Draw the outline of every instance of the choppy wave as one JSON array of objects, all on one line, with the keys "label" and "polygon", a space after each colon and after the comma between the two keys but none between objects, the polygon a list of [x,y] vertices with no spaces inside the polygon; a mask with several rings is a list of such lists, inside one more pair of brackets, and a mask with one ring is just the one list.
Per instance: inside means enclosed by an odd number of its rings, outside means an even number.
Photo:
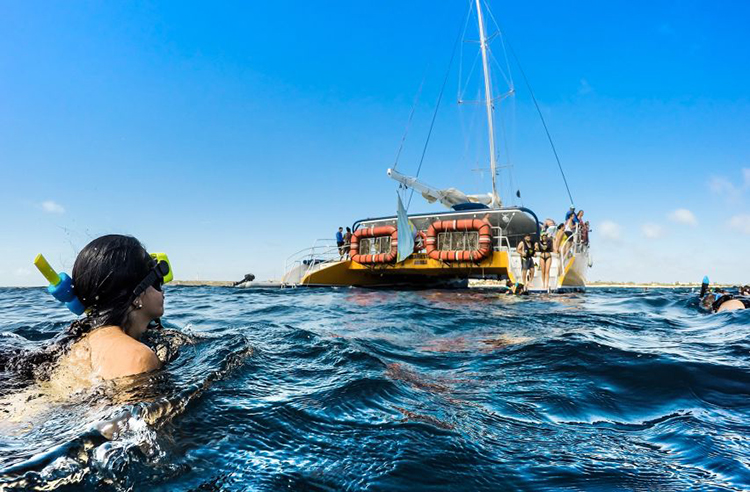
[{"label": "choppy wave", "polygon": [[[750,482],[750,311],[713,315],[700,313],[693,291],[681,290],[599,290],[580,295],[508,297],[489,291],[382,291],[361,289],[269,290],[167,287],[166,327],[187,333],[175,347],[173,360],[161,371],[121,383],[53,397],[40,385],[19,386],[12,372],[2,372],[0,400],[0,489],[85,487],[94,489],[213,490],[363,490],[748,490]],[[19,350],[39,350],[72,320],[42,289],[0,289],[0,359]]]}]

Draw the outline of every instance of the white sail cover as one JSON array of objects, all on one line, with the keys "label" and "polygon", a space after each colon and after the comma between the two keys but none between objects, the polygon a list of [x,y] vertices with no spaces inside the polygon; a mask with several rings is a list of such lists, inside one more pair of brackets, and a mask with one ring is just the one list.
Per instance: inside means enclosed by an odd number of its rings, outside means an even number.
[{"label": "white sail cover", "polygon": [[402,203],[400,196],[397,194],[398,201],[397,206],[397,228],[398,238],[397,261],[401,262],[405,260],[413,253],[414,247],[414,230],[408,219],[408,217]]},{"label": "white sail cover", "polygon": [[425,199],[431,203],[438,201],[449,209],[456,205],[467,203],[481,203],[487,205],[493,204],[492,194],[468,195],[454,188],[442,189],[437,189],[417,180],[417,178],[406,176],[399,173],[392,169],[387,169],[388,176],[408,187],[420,192]]}]

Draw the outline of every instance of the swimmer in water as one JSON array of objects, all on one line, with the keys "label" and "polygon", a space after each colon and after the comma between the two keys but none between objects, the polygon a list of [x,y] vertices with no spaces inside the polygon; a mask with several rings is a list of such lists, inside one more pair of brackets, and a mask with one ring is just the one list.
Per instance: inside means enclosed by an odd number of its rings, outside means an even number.
[{"label": "swimmer in water", "polygon": [[714,313],[738,310],[750,309],[750,297],[748,297],[743,287],[739,287],[739,295],[734,295],[722,290],[715,289],[709,292],[709,284],[708,277],[704,277],[700,293],[701,303],[701,307]]},{"label": "swimmer in water", "polygon": [[153,259],[140,242],[133,237],[118,235],[106,235],[92,241],[82,249],[75,261],[72,273],[75,294],[86,309],[86,317],[77,323],[81,336],[61,359],[59,365],[68,365],[86,373],[92,378],[108,380],[152,371],[161,368],[161,363],[153,351],[139,340],[148,328],[150,322],[161,317],[164,311],[164,298],[162,290],[163,279],[169,272],[168,261]]},{"label": "swimmer in water", "polygon": [[0,360],[0,370],[14,374],[19,392],[0,395],[0,433],[4,432],[4,423],[12,427],[21,422],[29,423],[52,404],[67,401],[71,396],[116,379],[150,372],[159,369],[164,361],[171,360],[170,347],[156,347],[162,359],[140,340],[152,321],[158,319],[164,312],[162,284],[172,278],[169,264],[165,254],[149,255],[139,241],[131,236],[109,235],[91,241],[77,256],[72,273],[73,294],[85,315],[75,321],[50,344],[40,350],[32,351],[15,350]]}]

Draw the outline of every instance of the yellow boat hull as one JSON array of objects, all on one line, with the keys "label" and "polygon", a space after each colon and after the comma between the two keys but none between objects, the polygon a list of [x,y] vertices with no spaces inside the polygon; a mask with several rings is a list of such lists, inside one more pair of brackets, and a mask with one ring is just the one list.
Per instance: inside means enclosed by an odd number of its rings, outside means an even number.
[{"label": "yellow boat hull", "polygon": [[405,283],[424,284],[439,283],[443,280],[507,276],[514,280],[510,270],[508,252],[494,252],[479,263],[465,262],[446,262],[432,259],[425,254],[415,254],[401,263],[368,265],[360,264],[349,260],[325,264],[305,275],[299,284],[311,286],[381,286]]}]

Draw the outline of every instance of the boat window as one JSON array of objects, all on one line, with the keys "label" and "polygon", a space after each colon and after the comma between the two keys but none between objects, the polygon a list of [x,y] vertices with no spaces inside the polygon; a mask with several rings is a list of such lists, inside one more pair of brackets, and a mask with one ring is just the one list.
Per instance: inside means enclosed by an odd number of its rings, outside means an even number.
[{"label": "boat window", "polygon": [[469,251],[478,250],[479,233],[476,231],[459,231],[455,232],[446,232],[438,234],[438,240],[437,249],[444,251],[458,251],[465,250]]},{"label": "boat window", "polygon": [[390,252],[391,248],[391,236],[380,236],[382,237],[368,238],[361,238],[359,241],[359,254],[367,255],[386,254]]}]

